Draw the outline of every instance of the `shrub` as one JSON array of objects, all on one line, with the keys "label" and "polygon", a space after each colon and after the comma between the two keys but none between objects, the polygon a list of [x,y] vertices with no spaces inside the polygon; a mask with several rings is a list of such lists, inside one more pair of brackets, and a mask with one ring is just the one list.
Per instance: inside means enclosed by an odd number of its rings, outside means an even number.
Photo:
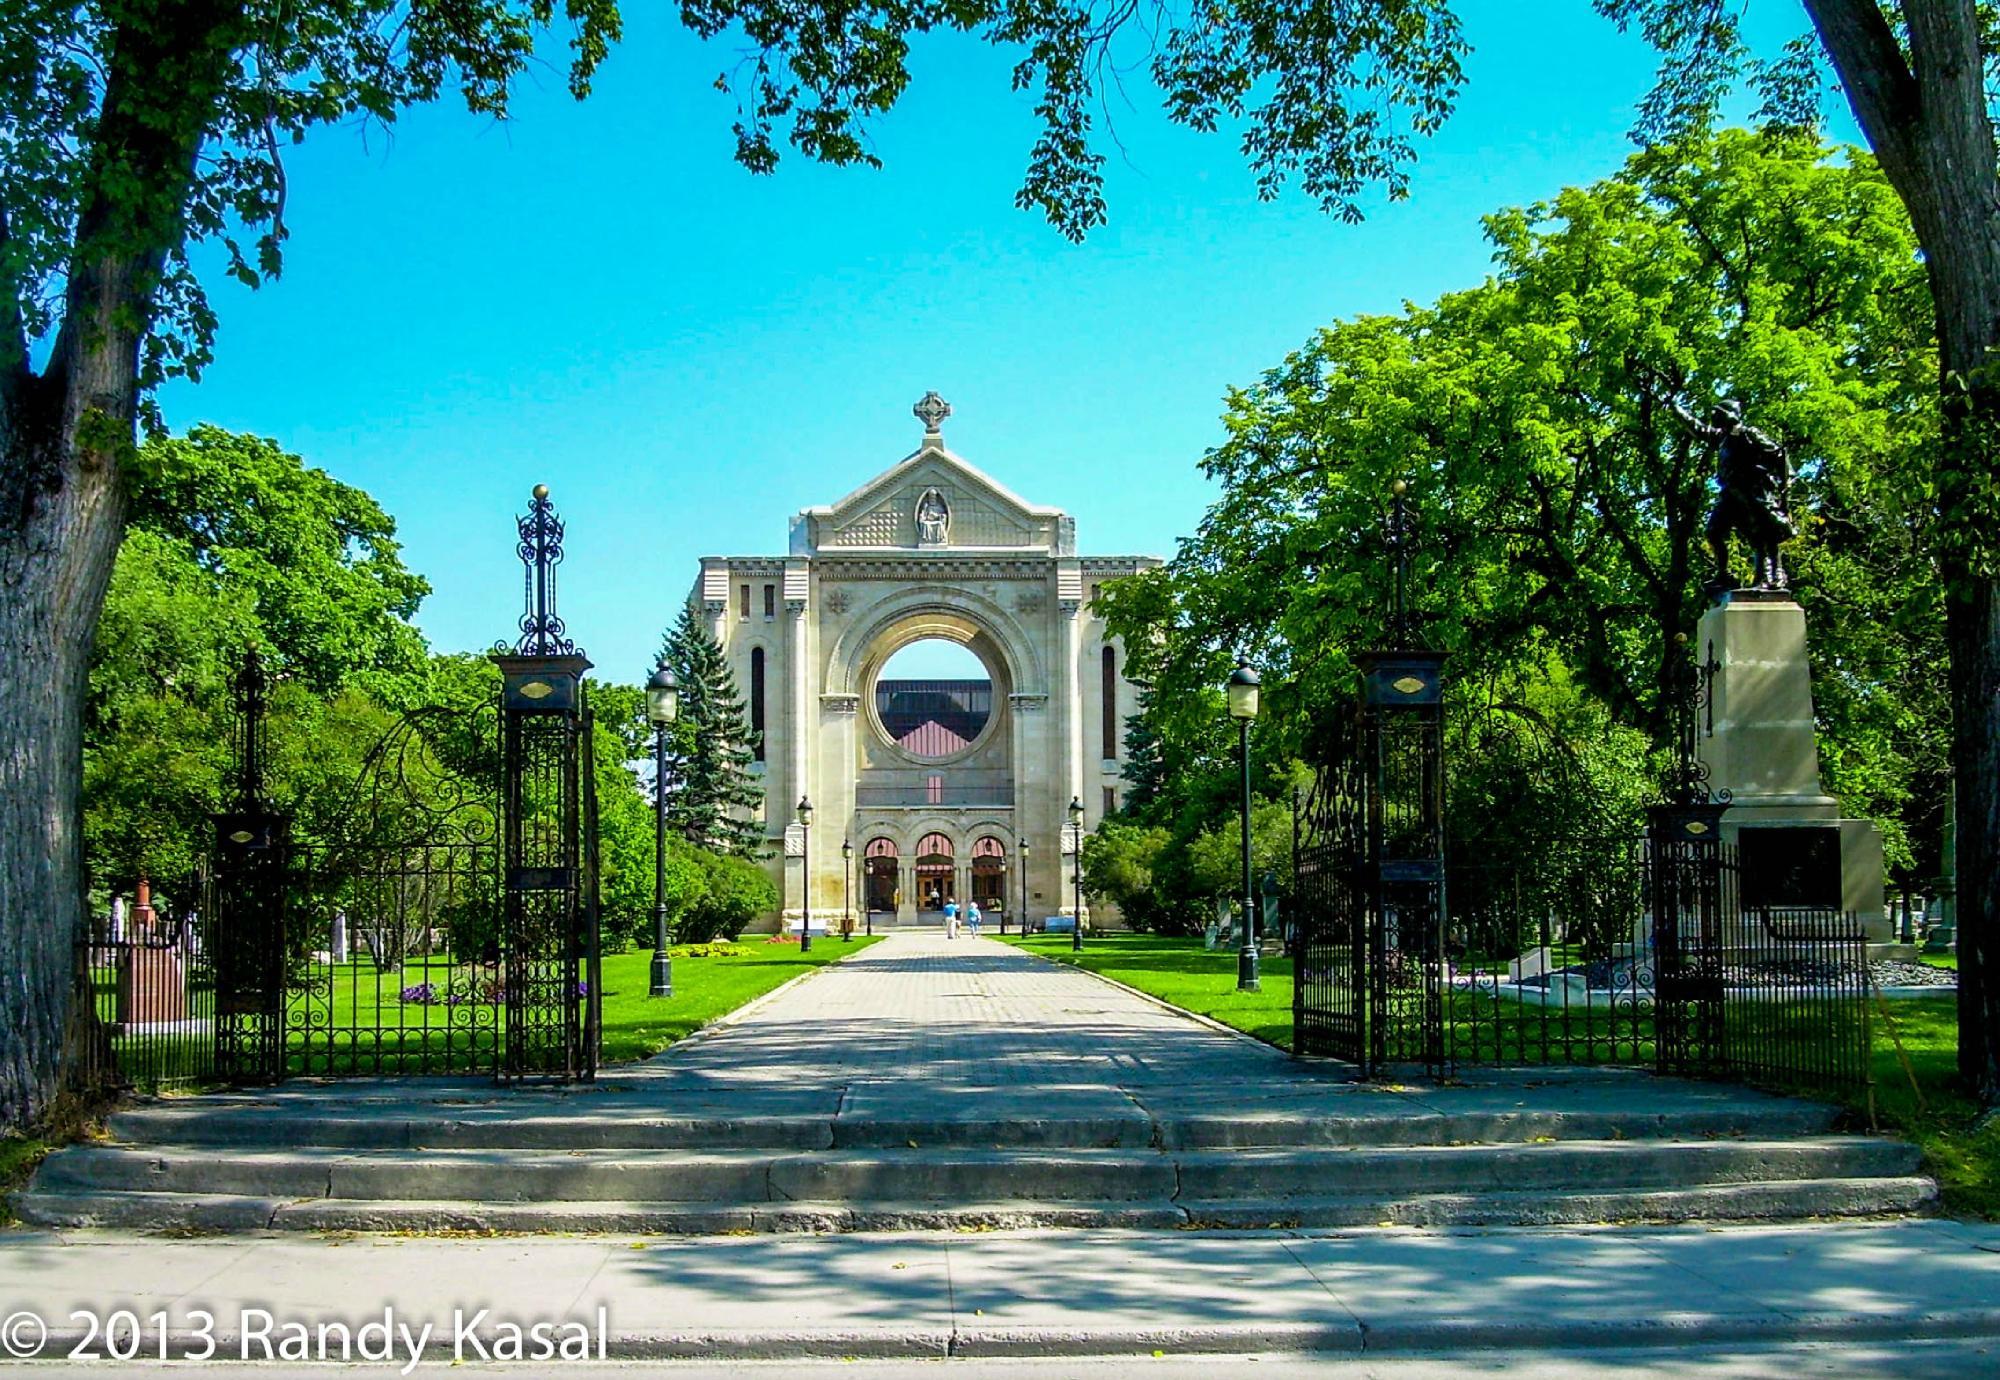
[{"label": "shrub", "polygon": [[780,900],[776,885],[760,865],[747,859],[700,852],[707,884],[703,895],[682,914],[674,936],[680,944],[708,943],[720,938],[734,938],[754,919],[777,908]]}]

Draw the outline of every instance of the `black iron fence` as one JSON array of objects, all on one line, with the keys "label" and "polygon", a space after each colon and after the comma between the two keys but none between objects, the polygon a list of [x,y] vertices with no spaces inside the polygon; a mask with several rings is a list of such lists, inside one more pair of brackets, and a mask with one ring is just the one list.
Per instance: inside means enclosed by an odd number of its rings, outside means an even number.
[{"label": "black iron fence", "polygon": [[1839,1090],[1863,1089],[1872,1079],[1871,993],[1866,934],[1857,915],[1833,911],[1768,908],[1740,912],[1734,931],[1725,932],[1721,958],[1724,1060],[1728,1073],[1748,1081]]},{"label": "black iron fence", "polygon": [[497,1073],[508,1004],[502,942],[498,849],[490,843],[440,843],[364,847],[295,846],[292,851],[293,894],[286,913],[287,937],[284,1073],[295,1075]]},{"label": "black iron fence", "polygon": [[153,904],[124,906],[88,917],[75,945],[73,1030],[74,1052],[67,1070],[74,1090],[91,1097],[129,1090],[148,1092],[195,1089],[214,1082],[215,988],[208,928],[207,879],[199,876],[187,884],[184,895],[159,897]]},{"label": "black iron fence", "polygon": [[1455,860],[1446,873],[1444,1043],[1449,1062],[1458,1065],[1619,1064],[1831,1091],[1862,1089],[1870,1078],[1871,1021],[1867,939],[1858,917],[1832,910],[1742,905],[1735,851],[1718,845],[1701,889],[1707,901],[1681,904],[1682,928],[1669,937],[1656,929],[1653,844],[1644,837],[1546,840],[1515,860]]}]

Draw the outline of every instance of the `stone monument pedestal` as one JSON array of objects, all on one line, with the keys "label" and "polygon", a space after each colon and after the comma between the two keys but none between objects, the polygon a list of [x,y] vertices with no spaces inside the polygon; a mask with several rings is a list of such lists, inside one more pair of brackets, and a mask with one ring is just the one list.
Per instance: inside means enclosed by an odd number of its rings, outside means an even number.
[{"label": "stone monument pedestal", "polygon": [[180,954],[173,948],[139,944],[121,950],[117,967],[115,1021],[124,1032],[178,1027],[188,1020],[185,980]]},{"label": "stone monument pedestal", "polygon": [[1710,789],[1729,792],[1730,805],[1721,823],[1723,839],[1739,849],[1743,905],[1835,909],[1857,915],[1872,944],[1893,940],[1884,906],[1884,853],[1879,831],[1873,821],[1840,818],[1839,802],[1824,792],[1820,781],[1803,609],[1784,591],[1737,590],[1726,593],[1702,617],[1697,632],[1696,659],[1712,668],[1707,719],[1697,730],[1697,753],[1708,769]]}]

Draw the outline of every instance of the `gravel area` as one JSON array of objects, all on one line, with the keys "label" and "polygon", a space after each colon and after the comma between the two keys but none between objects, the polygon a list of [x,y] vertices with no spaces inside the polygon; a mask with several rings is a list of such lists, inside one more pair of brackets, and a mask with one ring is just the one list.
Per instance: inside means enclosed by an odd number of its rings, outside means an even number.
[{"label": "gravel area", "polygon": [[1957,975],[1955,971],[1923,963],[1900,960],[1878,960],[1871,964],[1872,977],[1877,987],[1931,987],[1950,989],[1957,987]]}]

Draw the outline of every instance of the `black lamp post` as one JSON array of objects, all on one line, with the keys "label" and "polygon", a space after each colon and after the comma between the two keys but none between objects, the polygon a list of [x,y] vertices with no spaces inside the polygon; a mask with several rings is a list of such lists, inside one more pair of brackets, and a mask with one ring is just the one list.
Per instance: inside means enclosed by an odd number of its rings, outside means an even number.
[{"label": "black lamp post", "polygon": [[1081,857],[1084,810],[1080,797],[1073,797],[1067,810],[1072,834],[1073,858],[1073,908],[1072,949],[1079,952],[1082,948],[1081,885]]},{"label": "black lamp post", "polygon": [[1243,919],[1239,957],[1238,991],[1260,991],[1259,956],[1254,937],[1256,898],[1253,889],[1251,866],[1251,794],[1248,737],[1250,723],[1258,716],[1260,705],[1260,676],[1247,662],[1240,662],[1227,683],[1228,714],[1238,723],[1241,778],[1242,884]]},{"label": "black lamp post", "polygon": [[801,829],[801,864],[802,884],[801,907],[801,953],[809,952],[811,948],[810,923],[811,919],[810,896],[810,830],[813,818],[813,808],[808,798],[802,796],[796,808],[796,817]]},{"label": "black lamp post", "polygon": [[666,732],[680,716],[680,684],[666,662],[659,662],[646,682],[646,718],[652,721],[652,982],[645,987],[647,996],[672,996],[674,992],[674,962],[666,950]]},{"label": "black lamp post", "polygon": [[853,848],[851,839],[843,839],[841,854],[843,862],[843,897],[842,930],[844,941],[851,942],[852,936],[851,907],[851,883]]},{"label": "black lamp post", "polygon": [[665,860],[667,829],[667,737],[678,713],[678,683],[671,669],[664,661],[657,665],[645,687],[646,712],[655,732],[655,800],[656,852],[654,909],[655,950],[652,957],[649,996],[657,998],[672,997],[671,959],[668,949],[668,912],[665,900]]},{"label": "black lamp post", "polygon": [[[1018,903],[1020,926],[1019,931],[1024,938],[1028,933],[1028,866],[1030,854],[1030,842],[1024,835],[1018,841],[1019,869],[1019,882]],[[1005,918],[1003,914],[1003,934],[1005,929]]]}]

